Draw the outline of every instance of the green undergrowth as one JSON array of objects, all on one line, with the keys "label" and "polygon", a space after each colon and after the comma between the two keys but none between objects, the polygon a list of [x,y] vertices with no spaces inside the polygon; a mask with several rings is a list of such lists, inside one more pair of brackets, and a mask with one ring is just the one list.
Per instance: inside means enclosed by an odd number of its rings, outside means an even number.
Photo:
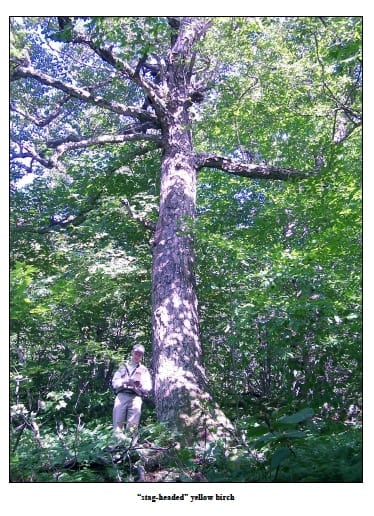
[{"label": "green undergrowth", "polygon": [[[206,445],[205,449],[185,448],[181,446],[177,436],[162,423],[147,422],[143,425],[136,441],[130,436],[120,443],[114,441],[110,425],[96,424],[78,427],[71,421],[61,425],[57,432],[55,428],[42,428],[38,439],[29,427],[20,432],[15,430],[11,436],[10,482],[255,482],[362,482],[362,431],[358,424],[350,424],[333,421],[326,422],[315,416],[312,409],[305,408],[292,414],[281,415],[277,412],[272,418],[262,421],[255,417],[242,417],[236,423],[236,435],[230,444],[218,439]],[[139,473],[141,469],[145,472],[143,478]]]}]

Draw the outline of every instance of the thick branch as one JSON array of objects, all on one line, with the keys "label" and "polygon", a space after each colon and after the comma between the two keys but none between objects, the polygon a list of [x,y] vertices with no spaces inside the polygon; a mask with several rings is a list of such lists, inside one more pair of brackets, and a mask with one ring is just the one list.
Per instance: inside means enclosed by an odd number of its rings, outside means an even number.
[{"label": "thick branch", "polygon": [[46,158],[38,154],[37,151],[27,144],[23,144],[23,148],[27,151],[27,154],[23,153],[22,156],[14,153],[12,157],[14,159],[22,157],[31,157],[40,163],[45,167],[50,169],[55,167],[58,168],[59,161],[63,154],[70,151],[93,146],[117,143],[123,143],[129,141],[143,141],[145,140],[155,142],[161,146],[161,139],[158,135],[139,133],[130,133],[132,134],[109,135],[105,135],[89,138],[84,138],[72,141],[61,140],[56,142],[50,142],[50,147],[55,147],[56,149],[55,153],[50,157]]},{"label": "thick branch", "polygon": [[47,86],[55,88],[66,93],[71,97],[76,98],[87,103],[92,104],[121,115],[133,117],[143,120],[148,120],[157,123],[157,118],[151,113],[137,107],[129,106],[119,103],[113,100],[109,101],[100,96],[94,94],[84,88],[80,88],[64,82],[33,68],[32,66],[23,67],[19,65],[12,75],[11,79],[14,80],[21,78],[31,78]]},{"label": "thick branch", "polygon": [[49,159],[45,158],[38,153],[32,146],[25,142],[24,142],[22,146],[23,151],[22,152],[18,154],[16,153],[12,153],[11,158],[14,159],[24,158],[29,157],[43,165],[44,167],[49,168],[53,168],[54,165],[51,163]]},{"label": "thick branch", "polygon": [[163,106],[162,96],[162,90],[158,85],[149,81],[143,76],[139,72],[142,65],[142,57],[135,69],[126,62],[114,55],[114,54],[111,48],[106,48],[99,45],[92,40],[87,36],[83,34],[77,34],[69,40],[72,43],[80,43],[88,46],[92,50],[104,61],[126,76],[130,80],[142,88],[155,105],[159,106]]},{"label": "thick branch", "polygon": [[[181,19],[179,27],[178,26],[179,32],[171,52],[171,57],[170,62],[181,59],[184,59],[189,56],[192,48],[195,43],[201,39],[210,27],[212,23],[212,20],[196,17],[187,17]],[[169,17],[169,25],[171,19],[175,19]]]},{"label": "thick branch", "polygon": [[131,133],[133,134],[111,135],[105,135],[89,138],[84,138],[78,141],[72,141],[64,143],[56,147],[56,151],[50,160],[54,164],[65,152],[97,145],[102,145],[114,143],[122,143],[128,141],[133,141],[146,140],[161,143],[159,135],[139,133]]},{"label": "thick branch", "polygon": [[159,135],[155,134],[150,134],[135,130],[130,132],[129,130],[124,133],[117,135],[103,135],[92,137],[83,137],[81,138],[77,137],[71,138],[73,137],[57,140],[52,140],[46,143],[51,148],[55,148],[60,152],[64,152],[96,145],[100,145],[112,143],[122,143],[126,141],[137,141],[141,140],[152,141],[157,143],[161,143],[161,139]]},{"label": "thick branch", "polygon": [[213,154],[204,153],[196,155],[195,161],[198,171],[202,168],[213,168],[218,169],[233,175],[245,177],[252,179],[267,179],[288,180],[293,178],[302,179],[309,177],[312,173],[307,173],[295,170],[269,165],[248,163],[239,159],[229,158]]}]

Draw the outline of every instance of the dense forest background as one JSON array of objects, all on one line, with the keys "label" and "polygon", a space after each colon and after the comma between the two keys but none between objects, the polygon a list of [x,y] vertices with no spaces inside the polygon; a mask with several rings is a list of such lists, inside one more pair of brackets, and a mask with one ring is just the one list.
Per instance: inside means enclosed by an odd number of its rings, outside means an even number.
[{"label": "dense forest background", "polygon": [[[102,57],[70,41],[70,29],[55,18],[33,17],[11,19],[11,199],[10,476],[11,482],[131,482],[137,479],[135,464],[142,460],[148,482],[362,482],[362,408],[361,283],[362,279],[361,158],[362,19],[358,17],[215,18],[204,39],[198,42],[199,66],[205,82],[204,97],[190,107],[194,147],[201,152],[215,151],[247,162],[302,171],[304,176],[287,181],[242,177],[206,167],[198,171],[196,219],[185,222],[195,241],[195,266],[203,357],[211,392],[235,427],[231,443],[219,439],[203,447],[181,446],[178,434],[157,418],[152,399],[144,407],[139,440],[112,450],[111,411],[114,398],[110,383],[117,365],[126,358],[134,341],[146,346],[145,364],[153,371],[151,298],[152,226],[157,220],[160,186],[160,150],[151,128],[146,139],[126,140],[127,117],[92,102],[88,113],[81,110],[82,99],[28,76],[23,70],[32,68],[89,93],[97,91],[109,102],[143,103],[134,85],[127,86]],[[79,18],[74,23],[101,44],[116,44],[121,58],[131,62],[135,55],[161,56],[174,31],[164,18]],[[114,137],[98,146],[81,144],[104,132]]]}]

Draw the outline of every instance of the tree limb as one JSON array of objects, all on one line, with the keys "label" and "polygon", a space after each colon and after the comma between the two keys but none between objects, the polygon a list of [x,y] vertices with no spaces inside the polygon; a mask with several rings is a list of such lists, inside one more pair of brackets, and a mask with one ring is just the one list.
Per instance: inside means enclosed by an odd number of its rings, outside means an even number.
[{"label": "tree limb", "polygon": [[49,116],[45,117],[46,118],[41,117],[39,118],[32,115],[24,111],[15,104],[11,104],[10,109],[11,112],[14,112],[22,116],[34,124],[39,127],[44,127],[48,125],[56,118],[62,113],[62,107],[66,102],[70,100],[70,96],[65,95],[58,103],[57,101],[56,107]]},{"label": "tree limb", "polygon": [[144,55],[139,61],[135,69],[126,62],[114,55],[114,54],[111,48],[107,48],[99,45],[86,35],[79,33],[67,41],[75,44],[80,43],[86,45],[92,50],[104,61],[126,76],[131,81],[140,86],[156,106],[163,107],[163,95],[160,86],[147,80],[146,78],[139,73],[142,66],[146,59]]},{"label": "tree limb", "polygon": [[112,143],[122,143],[126,141],[134,141],[143,140],[152,141],[161,144],[161,139],[159,135],[145,133],[140,130],[138,131],[136,129],[132,131],[129,130],[121,134],[115,135],[110,134],[91,137],[78,137],[72,136],[61,139],[51,140],[47,142],[48,147],[55,148],[57,152],[63,152],[96,145],[100,145]]},{"label": "tree limb", "polygon": [[155,115],[137,107],[124,105],[113,100],[109,101],[98,95],[93,94],[85,88],[81,88],[67,83],[35,69],[33,66],[18,66],[11,76],[11,80],[16,80],[20,78],[32,78],[40,83],[67,93],[71,97],[76,98],[87,103],[92,104],[124,116],[134,117],[140,120],[149,120],[157,124],[157,119]]},{"label": "tree limb", "polygon": [[32,146],[25,142],[24,142],[22,146],[23,148],[26,152],[22,152],[19,154],[14,153],[11,158],[14,159],[29,157],[43,165],[45,167],[49,169],[53,168],[54,165],[50,162],[50,160],[40,155]]},{"label": "tree limb", "polygon": [[[177,61],[181,59],[184,59],[189,56],[192,48],[195,43],[201,39],[210,27],[213,21],[206,18],[194,17],[185,17],[181,19],[178,30],[179,32],[174,45],[171,50],[170,62]],[[169,18],[169,24],[171,24],[171,20],[175,20],[175,18]],[[175,28],[177,28],[176,24]]]},{"label": "tree limb", "polygon": [[358,87],[360,80],[360,76],[356,79],[355,83],[351,89],[348,93],[346,97],[346,101],[341,101],[333,92],[330,87],[327,83],[325,75],[325,67],[323,62],[320,56],[318,39],[316,33],[313,34],[315,43],[317,60],[320,66],[322,74],[322,83],[323,87],[326,92],[328,97],[333,101],[337,109],[338,110],[342,110],[353,124],[357,127],[362,124],[362,118],[360,114],[353,111],[346,103],[349,102],[354,90]]},{"label": "tree limb", "polygon": [[19,154],[13,152],[12,159],[30,157],[37,161],[45,167],[49,169],[55,168],[59,168],[59,161],[63,154],[70,151],[93,146],[117,143],[123,143],[129,141],[143,141],[145,140],[154,142],[161,146],[161,139],[158,135],[152,134],[138,133],[131,133],[116,135],[102,135],[90,138],[70,139],[63,139],[49,142],[49,146],[56,149],[53,155],[48,158],[41,156],[33,147],[28,144],[24,143],[22,148],[26,151]]},{"label": "tree limb", "polygon": [[129,217],[138,222],[142,225],[147,229],[153,232],[156,230],[156,223],[138,215],[133,211],[129,202],[127,198],[122,198],[121,201],[122,205],[125,207]]},{"label": "tree limb", "polygon": [[238,159],[225,157],[214,154],[204,153],[196,154],[195,161],[198,171],[202,168],[211,168],[218,169],[233,175],[254,179],[267,179],[288,180],[294,178],[303,179],[308,177],[313,174],[266,164],[258,164],[248,163]]},{"label": "tree limb", "polygon": [[102,191],[100,191],[92,197],[88,198],[86,206],[82,207],[75,215],[71,214],[59,220],[55,216],[51,216],[49,224],[38,228],[36,228],[29,224],[18,224],[14,227],[11,227],[12,231],[19,231],[35,233],[40,234],[45,234],[54,231],[58,230],[63,229],[69,226],[76,226],[80,224],[86,220],[88,213],[95,209],[97,206],[97,202],[102,195]]},{"label": "tree limb", "polygon": [[54,165],[56,165],[57,160],[65,153],[69,151],[92,146],[116,143],[122,143],[128,141],[133,141],[146,140],[156,142],[161,144],[161,139],[158,135],[139,133],[128,133],[130,134],[110,135],[103,135],[90,138],[84,138],[78,141],[70,141],[57,146],[54,155],[50,158],[50,162]]}]

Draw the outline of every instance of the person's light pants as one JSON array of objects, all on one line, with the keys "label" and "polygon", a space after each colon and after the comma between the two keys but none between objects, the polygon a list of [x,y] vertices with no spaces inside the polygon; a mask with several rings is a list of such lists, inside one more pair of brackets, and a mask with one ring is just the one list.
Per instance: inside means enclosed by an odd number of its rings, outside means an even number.
[{"label": "person's light pants", "polygon": [[137,429],[141,416],[142,398],[139,396],[121,392],[116,395],[113,410],[113,428],[115,433],[122,433],[125,425],[126,425],[126,430],[133,431]]}]

